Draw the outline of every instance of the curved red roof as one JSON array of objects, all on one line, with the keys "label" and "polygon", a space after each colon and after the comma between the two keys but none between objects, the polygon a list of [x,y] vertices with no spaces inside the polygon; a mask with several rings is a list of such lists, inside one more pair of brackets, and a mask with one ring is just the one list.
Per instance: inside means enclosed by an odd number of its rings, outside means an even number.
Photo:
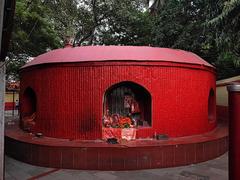
[{"label": "curved red roof", "polygon": [[138,46],[83,46],[81,47],[70,47],[59,49],[53,50],[38,56],[24,66],[23,68],[40,64],[55,63],[77,62],[102,61],[128,60],[133,61],[163,61],[170,62],[185,63],[203,65],[210,67],[214,67],[205,61],[201,58],[195,54],[187,51],[165,48],[150,47]]}]

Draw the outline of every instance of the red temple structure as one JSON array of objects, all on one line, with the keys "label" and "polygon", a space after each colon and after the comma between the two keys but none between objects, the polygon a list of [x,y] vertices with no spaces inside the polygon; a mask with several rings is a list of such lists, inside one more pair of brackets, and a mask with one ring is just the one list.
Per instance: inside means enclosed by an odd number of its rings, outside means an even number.
[{"label": "red temple structure", "polygon": [[[119,46],[88,46],[84,47],[69,47],[51,51],[37,57],[21,69],[20,108],[20,125],[23,129],[26,117],[31,118],[30,127],[31,133],[44,135],[42,138],[34,138],[17,127],[7,129],[7,153],[17,159],[33,164],[52,167],[83,169],[118,170],[169,167],[190,164],[208,160],[218,156],[227,151],[227,128],[217,126],[216,113],[216,93],[215,68],[193,53],[175,49],[147,47]],[[125,100],[127,96],[132,97],[138,106],[138,122],[134,127],[136,135],[135,140],[116,144],[108,144],[102,140],[105,127],[101,119],[108,114],[128,117],[129,111],[125,106]],[[156,135],[163,135],[168,138],[164,140],[155,139]],[[19,148],[19,153],[14,151],[15,146]]]}]

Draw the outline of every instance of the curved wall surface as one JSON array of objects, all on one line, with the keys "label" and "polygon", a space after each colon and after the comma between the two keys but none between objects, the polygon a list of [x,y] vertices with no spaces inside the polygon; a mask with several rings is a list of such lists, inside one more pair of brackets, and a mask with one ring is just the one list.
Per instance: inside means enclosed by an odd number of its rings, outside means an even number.
[{"label": "curved wall surface", "polygon": [[137,138],[143,138],[152,137],[155,133],[160,134],[167,134],[171,137],[176,137],[187,136],[204,133],[212,130],[216,127],[216,123],[215,72],[212,67],[197,64],[172,62],[143,61],[138,62],[123,60],[125,61],[112,60],[114,61],[96,62],[83,62],[36,64],[32,66],[27,66],[21,70],[21,90],[20,94],[21,108],[21,116],[24,116],[27,106],[23,96],[26,89],[30,88],[35,92],[36,98],[36,124],[34,128],[34,132],[41,132],[45,136],[60,138],[79,139],[101,139],[102,135],[102,118],[104,109],[103,104],[105,94],[109,88],[116,84],[123,82],[132,82],[146,89],[151,94],[151,127],[138,128],[137,133]]}]

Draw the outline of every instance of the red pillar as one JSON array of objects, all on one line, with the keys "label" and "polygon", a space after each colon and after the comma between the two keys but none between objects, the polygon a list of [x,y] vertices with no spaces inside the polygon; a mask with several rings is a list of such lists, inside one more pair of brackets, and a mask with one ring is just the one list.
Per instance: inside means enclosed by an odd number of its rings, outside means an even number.
[{"label": "red pillar", "polygon": [[232,84],[234,85],[230,85],[227,87],[229,94],[228,98],[229,100],[229,118],[230,116],[229,125],[229,179],[232,180],[240,180],[240,84]]}]

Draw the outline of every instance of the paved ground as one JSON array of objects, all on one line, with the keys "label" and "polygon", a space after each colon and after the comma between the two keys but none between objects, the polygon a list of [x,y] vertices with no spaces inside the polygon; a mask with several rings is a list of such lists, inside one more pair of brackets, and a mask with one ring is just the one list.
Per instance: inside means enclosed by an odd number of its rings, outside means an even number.
[{"label": "paved ground", "polygon": [[220,157],[210,161],[193,165],[174,168],[156,169],[145,170],[129,171],[91,171],[77,170],[57,169],[34,166],[24,163],[15,160],[11,158],[6,156],[6,167],[5,180],[32,180],[36,179],[45,180],[228,180],[228,156],[226,152],[225,154]]},{"label": "paved ground", "polygon": [[[15,118],[19,117],[17,116],[18,114],[18,110],[8,110],[6,111],[5,109],[5,118],[9,119],[14,118]],[[14,116],[15,117],[13,117],[13,116]]]},{"label": "paved ground", "polygon": [[[33,166],[28,164],[17,161],[7,156],[5,158],[6,169],[5,172],[5,180],[32,180],[36,179],[45,180],[228,180],[228,154],[226,153],[220,157],[210,161],[193,165],[174,168],[154,169],[147,170],[129,171],[95,171],[73,170],[62,169],[46,168],[37,166]],[[13,117],[10,111],[5,113],[6,122],[10,121],[13,119],[18,118],[17,116]],[[17,111],[13,113],[16,115]]]}]

